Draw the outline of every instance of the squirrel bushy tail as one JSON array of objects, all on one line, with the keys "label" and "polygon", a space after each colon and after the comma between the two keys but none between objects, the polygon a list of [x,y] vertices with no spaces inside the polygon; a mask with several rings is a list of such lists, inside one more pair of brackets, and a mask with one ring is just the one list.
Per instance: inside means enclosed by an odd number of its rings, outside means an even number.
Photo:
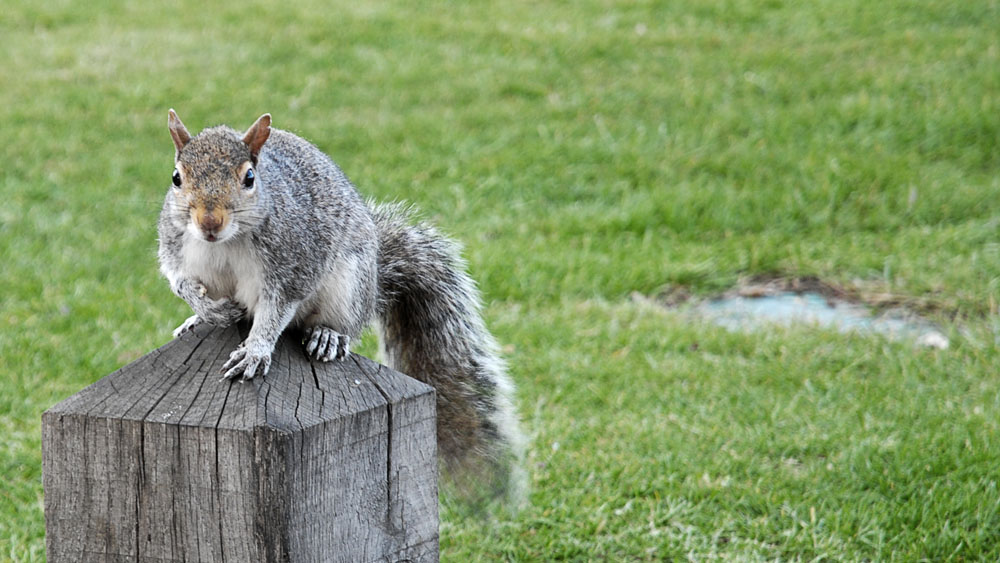
[{"label": "squirrel bushy tail", "polygon": [[437,394],[437,435],[439,456],[447,479],[463,497],[491,498],[503,495],[516,503],[520,501],[524,486],[520,460],[523,443],[512,401],[513,388],[497,350],[497,345],[481,319],[479,294],[472,279],[467,275],[456,245],[427,224],[413,222],[407,209],[399,205],[371,204],[379,237],[378,273],[379,279],[378,325],[383,358],[391,367],[433,386]]}]

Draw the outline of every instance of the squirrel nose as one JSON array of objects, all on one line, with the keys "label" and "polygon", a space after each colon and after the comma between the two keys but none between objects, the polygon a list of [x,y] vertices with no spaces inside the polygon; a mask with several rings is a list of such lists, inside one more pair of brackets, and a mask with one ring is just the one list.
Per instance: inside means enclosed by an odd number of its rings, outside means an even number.
[{"label": "squirrel nose", "polygon": [[206,213],[201,217],[200,224],[201,229],[207,233],[213,232],[222,226],[223,220],[210,213]]}]

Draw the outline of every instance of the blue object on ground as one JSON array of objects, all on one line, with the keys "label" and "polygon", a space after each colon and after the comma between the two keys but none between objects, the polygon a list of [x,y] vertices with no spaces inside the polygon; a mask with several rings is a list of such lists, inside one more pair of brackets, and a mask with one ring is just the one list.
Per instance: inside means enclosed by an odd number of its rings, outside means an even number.
[{"label": "blue object on ground", "polygon": [[777,324],[787,326],[797,323],[814,325],[846,332],[873,333],[883,334],[891,339],[915,339],[919,344],[937,348],[948,348],[948,339],[932,324],[911,314],[889,313],[873,315],[871,309],[865,306],[844,301],[833,300],[816,293],[785,292],[766,296],[735,296],[700,302],[693,307],[693,311],[719,325],[732,330],[745,330],[758,328],[764,324]]}]

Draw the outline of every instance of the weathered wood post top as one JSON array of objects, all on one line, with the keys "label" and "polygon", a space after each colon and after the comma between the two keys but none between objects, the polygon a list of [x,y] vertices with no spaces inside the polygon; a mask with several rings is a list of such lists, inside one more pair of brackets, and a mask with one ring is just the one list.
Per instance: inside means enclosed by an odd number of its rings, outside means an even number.
[{"label": "weathered wood post top", "polygon": [[45,412],[42,421],[47,556],[50,562],[147,562],[436,561],[438,552],[438,508],[434,391],[430,387],[354,354],[342,362],[310,362],[294,335],[283,336],[275,350],[269,375],[242,384],[220,381],[219,368],[240,342],[245,327],[222,329],[203,326],[102,379]]}]

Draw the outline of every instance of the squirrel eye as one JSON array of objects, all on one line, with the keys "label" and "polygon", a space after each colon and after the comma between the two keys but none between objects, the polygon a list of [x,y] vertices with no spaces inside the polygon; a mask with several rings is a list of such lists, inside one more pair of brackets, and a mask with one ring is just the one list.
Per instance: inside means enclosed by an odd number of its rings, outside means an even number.
[{"label": "squirrel eye", "polygon": [[173,172],[172,179],[173,184],[176,188],[181,186],[181,178],[178,170],[176,168]]},{"label": "squirrel eye", "polygon": [[254,186],[255,175],[252,169],[248,169],[243,182],[243,186],[246,188],[250,188]]}]

